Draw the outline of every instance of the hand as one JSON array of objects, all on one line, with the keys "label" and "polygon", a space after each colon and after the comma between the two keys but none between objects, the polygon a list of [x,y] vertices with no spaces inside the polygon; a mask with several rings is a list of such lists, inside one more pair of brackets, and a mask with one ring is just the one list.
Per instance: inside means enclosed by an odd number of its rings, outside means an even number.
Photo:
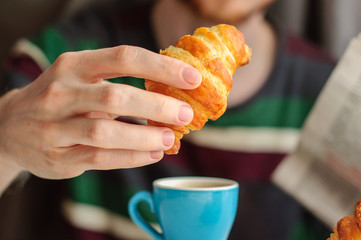
[{"label": "hand", "polygon": [[130,76],[149,79],[179,88],[191,89],[199,86],[201,79],[200,73],[183,62],[136,47],[126,46],[105,49],[66,53],[60,56],[53,65],[31,84],[24,88],[12,91],[0,99],[0,167],[5,166],[8,171],[16,172],[27,170],[41,178],[57,179],[75,177],[90,169],[112,169],[136,167],[157,162],[163,157],[163,151],[170,148],[174,140],[173,132],[169,129],[130,124],[113,120],[116,116],[130,116],[178,125],[186,125],[193,119],[193,111],[187,103],[162,95],[135,88],[127,85],[109,83],[102,79],[123,76]]}]

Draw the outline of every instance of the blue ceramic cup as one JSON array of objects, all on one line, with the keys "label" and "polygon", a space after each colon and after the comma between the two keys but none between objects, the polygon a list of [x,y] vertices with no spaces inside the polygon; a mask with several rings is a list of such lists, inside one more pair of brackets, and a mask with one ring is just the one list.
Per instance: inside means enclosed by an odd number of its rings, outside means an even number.
[{"label": "blue ceramic cup", "polygon": [[[153,193],[142,191],[135,194],[128,203],[128,210],[132,220],[153,238],[159,240],[198,240],[202,239],[213,240],[222,240],[227,239],[233,224],[235,218],[238,202],[238,183],[232,180],[220,178],[200,177],[173,177],[155,180],[153,183]],[[157,231],[141,217],[137,210],[137,204],[142,201],[146,201],[151,210],[156,213],[157,218],[162,231],[161,233]]]}]

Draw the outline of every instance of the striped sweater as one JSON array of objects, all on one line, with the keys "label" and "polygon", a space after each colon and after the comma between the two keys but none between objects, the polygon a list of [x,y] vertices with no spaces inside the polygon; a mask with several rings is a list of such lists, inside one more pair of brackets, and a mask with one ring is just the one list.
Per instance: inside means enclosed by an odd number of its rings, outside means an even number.
[{"label": "striped sweater", "polygon": [[[68,193],[64,201],[63,210],[67,220],[76,230],[76,239],[148,239],[150,238],[130,221],[127,211],[127,204],[130,197],[139,190],[151,190],[152,180],[162,177],[194,175],[230,178],[239,182],[240,187],[238,213],[229,239],[257,240],[262,239],[288,240],[307,239],[326,239],[330,231],[298,203],[271,183],[270,176],[279,163],[296,147],[302,125],[331,71],[333,66],[324,55],[311,45],[287,33],[275,25],[278,36],[277,55],[273,69],[264,86],[250,99],[241,105],[228,109],[220,119],[208,122],[203,129],[185,136],[179,154],[165,157],[162,161],[153,165],[132,169],[105,171],[89,171],[78,177],[71,180],[68,185]],[[100,9],[80,15],[73,19],[45,29],[40,35],[30,39],[33,46],[40,49],[50,64],[63,52],[106,47],[124,44],[140,46],[158,52],[149,21],[149,7],[123,10],[114,7],[110,9]],[[125,77],[109,80],[115,82],[129,84],[144,88],[144,80]],[[155,216],[144,203],[140,208],[145,219],[157,225]]]}]

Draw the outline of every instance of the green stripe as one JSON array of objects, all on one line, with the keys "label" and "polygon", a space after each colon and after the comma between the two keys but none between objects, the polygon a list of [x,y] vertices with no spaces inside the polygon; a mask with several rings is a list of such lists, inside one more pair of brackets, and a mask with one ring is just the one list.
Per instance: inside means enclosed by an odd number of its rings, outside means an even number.
[{"label": "green stripe", "polygon": [[[123,186],[117,182],[113,182],[90,171],[91,172],[86,172],[80,176],[70,180],[69,187],[69,195],[70,199],[78,203],[93,205],[104,208],[114,213],[125,216],[129,217],[128,212],[128,202],[131,197],[137,192],[144,189],[141,189],[127,186]],[[157,222],[155,214],[151,212],[149,207],[144,201],[137,206],[139,211],[146,221]]]},{"label": "green stripe", "polygon": [[[236,109],[227,110],[224,115],[215,121],[208,121],[207,125],[222,127],[236,126],[253,127],[265,127],[288,128],[293,128],[298,129],[302,127],[304,121],[315,102],[314,98],[303,99],[299,98],[285,98],[269,98],[264,97],[257,100],[249,106],[235,110]],[[109,80],[112,82],[124,84],[129,84],[144,89],[144,79],[139,79],[131,77],[124,77]]]},{"label": "green stripe", "polygon": [[[215,121],[208,121],[207,125],[222,127],[236,126],[253,127],[265,127],[288,128],[293,128],[298,129],[302,127],[304,121],[315,102],[314,98],[303,99],[299,98],[269,98],[264,97],[257,100],[249,106],[235,110],[227,110],[224,115]],[[129,84],[144,89],[144,79],[140,79],[131,77],[124,77],[109,80],[112,82],[124,84]]]},{"label": "green stripe", "polygon": [[306,222],[298,222],[298,223],[291,231],[291,236],[287,239],[294,240],[305,240],[305,239],[309,240],[313,240],[326,239],[330,235],[324,236],[324,238],[320,238],[320,237],[323,233],[320,229],[320,225],[317,226],[315,222],[314,223]]},{"label": "green stripe", "polygon": [[[208,121],[207,125],[222,127],[236,126],[251,127],[264,127],[287,128],[291,128],[300,129],[302,126],[306,117],[314,105],[315,99],[311,98],[306,99],[286,97],[282,98],[277,98],[265,97],[257,100],[249,106],[235,110],[236,109],[227,110],[224,115],[215,121]],[[124,77],[109,80],[112,82],[124,84],[129,84],[144,89],[144,79],[140,79],[131,77]]]},{"label": "green stripe", "polygon": [[[70,41],[59,31],[55,28],[46,28],[38,37],[30,39],[34,44],[40,48],[51,63],[53,63],[62,53],[72,51],[77,51],[101,48],[102,47],[100,43],[93,39],[88,39],[82,38],[76,39],[73,37]],[[144,79],[142,79],[131,77],[120,77],[118,78],[108,79],[109,82],[124,84],[128,84],[145,90],[144,83]]]},{"label": "green stripe", "polygon": [[134,86],[138,88],[145,89],[144,83],[144,79],[137,78],[131,77],[120,77],[118,78],[109,79],[107,80],[114,83],[125,84],[126,84]]},{"label": "green stripe", "polygon": [[[212,125],[223,126],[274,127],[299,128],[303,125],[304,120],[314,103],[315,99],[287,98],[280,98],[264,97],[256,101],[252,104],[242,109],[227,111],[221,118],[214,122],[210,121],[206,124]],[[95,40],[78,38],[72,38],[71,42],[67,40],[61,32],[54,28],[48,28],[37,38],[32,40],[36,45],[40,47],[48,58],[50,62],[54,62],[60,54],[69,51],[77,51],[102,47],[100,43]],[[130,77],[119,78],[109,79],[110,82],[129,84],[144,89],[144,80]]]},{"label": "green stripe", "polygon": [[81,38],[82,37],[76,38],[74,36],[70,37],[71,41],[58,30],[55,28],[48,27],[38,36],[30,39],[31,43],[32,42],[40,48],[51,63],[55,61],[59,55],[65,52],[74,51],[79,51],[83,50],[96,49],[101,47],[100,43],[93,39]]},{"label": "green stripe", "polygon": [[47,57],[50,62],[53,63],[59,55],[70,50],[70,47],[68,42],[66,39],[60,32],[53,28],[46,28],[40,35],[35,38],[30,39],[33,43],[39,47]]},{"label": "green stripe", "polygon": [[[226,111],[224,115],[217,120],[207,122],[208,125],[223,127],[235,126],[254,127],[265,127],[288,128],[294,128],[298,129],[302,127],[304,121],[315,102],[314,98],[305,99],[297,98],[293,98],[261,98],[248,106],[240,109]],[[109,81],[116,83],[133,85],[134,86],[144,89],[144,79],[129,77],[123,77],[121,78],[110,79]]]},{"label": "green stripe", "polygon": [[223,127],[227,126],[264,127],[270,127],[301,128],[304,121],[307,115],[313,106],[315,99],[285,98],[261,98],[250,105],[241,109],[227,111],[223,116],[214,122],[210,121],[206,124]]}]

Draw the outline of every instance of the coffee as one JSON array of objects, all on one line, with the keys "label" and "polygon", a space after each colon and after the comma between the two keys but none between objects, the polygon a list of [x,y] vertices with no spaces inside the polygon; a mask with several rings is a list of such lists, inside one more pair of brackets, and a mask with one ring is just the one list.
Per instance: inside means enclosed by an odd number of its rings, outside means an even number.
[{"label": "coffee", "polygon": [[184,188],[191,189],[208,188],[212,188],[225,187],[229,185],[230,184],[225,183],[215,182],[190,182],[186,181],[184,182],[175,184],[174,187],[182,189]]}]

